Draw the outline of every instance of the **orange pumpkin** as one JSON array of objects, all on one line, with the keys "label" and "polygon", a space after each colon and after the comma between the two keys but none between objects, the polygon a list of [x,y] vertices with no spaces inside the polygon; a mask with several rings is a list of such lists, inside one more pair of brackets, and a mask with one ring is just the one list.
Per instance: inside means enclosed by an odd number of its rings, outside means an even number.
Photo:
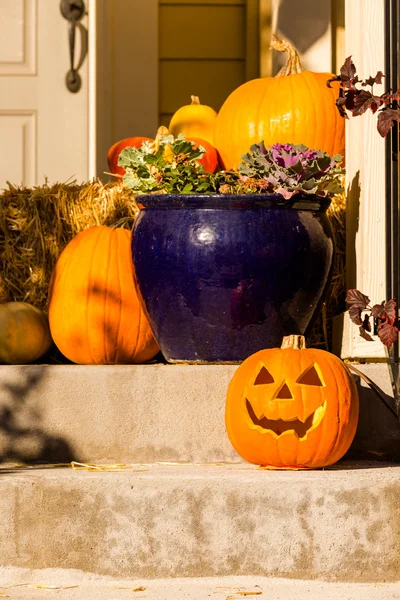
[{"label": "orange pumpkin", "polygon": [[349,370],[339,358],[323,350],[307,349],[303,336],[287,336],[283,341],[281,349],[262,350],[249,357],[239,366],[232,379],[228,389],[225,420],[229,439],[239,455],[249,462],[273,468],[317,468],[331,465],[340,459],[348,449],[354,437],[357,425],[359,405],[357,389]]},{"label": "orange pumpkin", "polygon": [[131,233],[124,229],[113,229],[103,225],[85,230],[77,235],[64,249],[55,265],[50,286],[49,301],[49,320],[52,337],[62,353],[72,361],[81,364],[111,364],[144,362],[154,357],[158,351],[158,347],[140,303],[135,287],[131,253]]},{"label": "orange pumpkin", "polygon": [[276,77],[268,77],[249,81],[232,92],[221,108],[216,119],[214,144],[219,152],[225,169],[234,169],[238,168],[242,155],[247,152],[252,144],[264,141],[266,147],[276,143],[304,144],[310,148],[323,150],[332,155],[340,154],[344,157],[345,141],[345,120],[340,116],[335,104],[339,91],[339,85],[333,82],[331,90],[325,83],[332,75],[328,73],[317,73],[309,71],[302,71],[297,50],[290,44],[275,38],[271,46],[280,51],[288,51],[288,61]]},{"label": "orange pumpkin", "polygon": [[140,148],[144,141],[148,141],[152,142],[153,140],[147,137],[132,137],[126,138],[117,142],[109,149],[107,157],[108,164],[111,174],[118,174],[123,176],[125,173],[125,169],[119,166],[118,167],[118,162],[119,156],[123,149],[127,147],[133,147]]},{"label": "orange pumpkin", "polygon": [[206,150],[202,157],[198,161],[204,168],[205,172],[214,173],[217,169],[219,165],[218,153],[216,149],[206,140],[194,137],[188,137],[187,139],[195,144],[194,148],[201,146]]}]

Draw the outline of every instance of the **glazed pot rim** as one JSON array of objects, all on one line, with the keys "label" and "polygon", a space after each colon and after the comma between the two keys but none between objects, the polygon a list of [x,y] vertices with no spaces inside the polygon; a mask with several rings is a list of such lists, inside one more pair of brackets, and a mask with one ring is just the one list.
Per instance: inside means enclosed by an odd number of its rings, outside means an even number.
[{"label": "glazed pot rim", "polygon": [[240,210],[247,209],[258,209],[262,208],[275,209],[287,209],[318,212],[325,212],[328,208],[333,198],[314,195],[296,195],[287,201],[281,194],[142,194],[135,197],[136,202],[140,210],[153,209],[189,209],[236,209]]}]

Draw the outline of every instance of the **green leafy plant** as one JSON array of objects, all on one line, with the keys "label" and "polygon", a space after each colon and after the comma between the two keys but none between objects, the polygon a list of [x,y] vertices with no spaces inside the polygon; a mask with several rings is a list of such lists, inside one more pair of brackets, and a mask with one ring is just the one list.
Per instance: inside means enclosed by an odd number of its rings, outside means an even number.
[{"label": "green leafy plant", "polygon": [[137,194],[152,193],[176,193],[180,194],[199,193],[216,193],[215,184],[215,178],[206,172],[198,160],[203,156],[205,150],[201,145],[196,149],[194,143],[186,140],[183,135],[178,135],[176,139],[171,135],[161,136],[155,143],[144,142],[140,148],[127,147],[121,153],[117,164],[126,169],[123,181],[125,185]]},{"label": "green leafy plant", "polygon": [[213,174],[206,172],[199,162],[205,151],[200,145],[197,149],[194,143],[185,139],[184,135],[166,135],[158,137],[154,142],[144,142],[140,148],[125,148],[120,154],[118,165],[125,169],[124,184],[136,194],[238,194],[271,193],[282,194],[286,200],[297,194],[316,194],[321,196],[334,195],[343,191],[341,176],[345,171],[339,166],[342,156],[331,157],[325,152],[313,150],[301,145],[279,144],[266,148],[263,143],[253,145],[244,156],[238,171],[220,171]]}]

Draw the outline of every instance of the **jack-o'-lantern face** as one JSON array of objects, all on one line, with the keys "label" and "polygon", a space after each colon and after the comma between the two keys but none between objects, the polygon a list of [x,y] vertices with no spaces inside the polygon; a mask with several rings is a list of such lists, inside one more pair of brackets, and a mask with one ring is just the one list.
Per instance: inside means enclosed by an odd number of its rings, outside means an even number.
[{"label": "jack-o'-lantern face", "polygon": [[[300,439],[305,437],[309,431],[319,425],[326,411],[326,400],[324,396],[324,390],[317,390],[316,387],[325,388],[323,377],[317,364],[310,365],[297,379],[289,374],[284,380],[276,382],[267,367],[262,362],[257,371],[253,386],[249,386],[246,397],[246,407],[250,421],[249,426],[255,426],[278,437],[286,431],[290,431]],[[303,390],[298,386],[311,386],[309,397],[306,402],[307,390]]]},{"label": "jack-o'-lantern face", "polygon": [[336,357],[322,350],[285,348],[260,351],[247,359],[237,370],[229,386],[226,410],[226,424],[229,437],[237,452],[249,462],[281,468],[312,467],[325,466],[337,461],[347,450],[354,436],[358,417],[358,397],[354,381],[344,364]]}]

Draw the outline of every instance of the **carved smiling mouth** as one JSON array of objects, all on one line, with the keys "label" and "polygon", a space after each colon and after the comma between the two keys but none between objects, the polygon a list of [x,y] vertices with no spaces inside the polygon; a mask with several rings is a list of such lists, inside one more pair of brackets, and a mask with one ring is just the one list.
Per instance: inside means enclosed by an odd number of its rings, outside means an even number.
[{"label": "carved smiling mouth", "polygon": [[319,407],[303,422],[298,419],[287,421],[281,419],[273,420],[266,418],[263,414],[259,420],[247,398],[246,403],[247,410],[252,422],[257,426],[265,430],[271,431],[278,436],[287,431],[291,431],[301,438],[305,437],[310,430],[318,425],[325,413],[326,405],[326,401]]}]

